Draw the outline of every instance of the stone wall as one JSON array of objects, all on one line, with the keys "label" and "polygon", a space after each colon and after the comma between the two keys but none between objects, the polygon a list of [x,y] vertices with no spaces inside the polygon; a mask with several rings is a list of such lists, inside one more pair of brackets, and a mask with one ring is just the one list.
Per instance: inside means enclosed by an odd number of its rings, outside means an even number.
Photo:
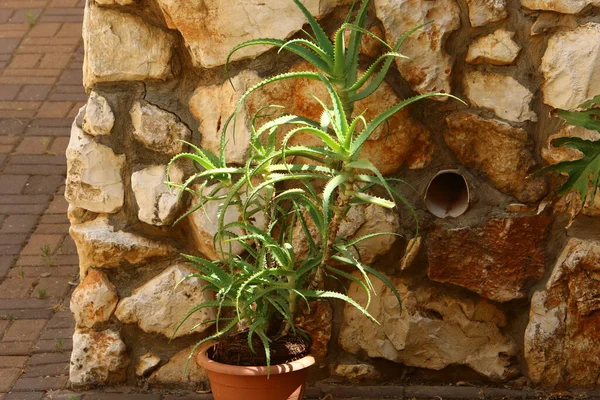
[{"label": "stone wall", "polygon": [[[369,311],[382,323],[374,326],[354,310],[332,302],[333,314],[323,313],[333,326],[327,355],[314,377],[361,381],[509,383],[520,386],[530,380],[545,387],[597,387],[600,383],[600,243],[597,232],[600,197],[572,221],[573,198],[553,198],[554,178],[529,176],[542,165],[579,156],[571,151],[551,149],[548,138],[559,136],[597,137],[597,133],[565,127],[552,114],[554,108],[572,109],[600,91],[600,1],[591,0],[373,0],[368,28],[392,42],[408,29],[431,20],[431,24],[412,35],[401,50],[414,61],[400,60],[374,98],[356,104],[370,116],[415,93],[446,91],[465,99],[467,106],[454,101],[425,101],[394,116],[364,147],[363,156],[372,160],[385,174],[401,176],[417,190],[405,192],[417,208],[423,237],[410,243],[410,253],[404,257],[407,240],[373,240],[363,248],[363,258],[390,276],[405,300],[400,310],[388,289],[381,285]],[[254,37],[291,37],[303,27],[304,18],[290,0],[233,1],[201,0],[87,0],[83,33],[86,51],[83,75],[90,98],[73,123],[68,159],[67,196],[72,235],[79,249],[81,282],[70,304],[77,323],[71,363],[71,381],[75,386],[126,383],[145,387],[206,386],[205,373],[193,364],[183,371],[191,346],[211,331],[212,310],[197,314],[170,339],[183,315],[204,297],[201,281],[189,280],[175,289],[173,285],[189,272],[179,253],[213,255],[214,207],[173,226],[173,220],[190,206],[166,187],[164,167],[171,157],[184,149],[179,138],[215,151],[219,144],[217,132],[242,92],[262,77],[306,67],[293,56],[256,46],[234,54],[231,87],[223,65],[232,46]],[[263,104],[281,104],[293,113],[316,117],[320,107],[307,94],[321,94],[322,87],[300,79],[269,86],[249,99],[229,140],[228,159],[242,163],[248,144],[247,119]],[[422,198],[429,182],[440,170],[457,170],[469,184],[470,210],[456,218],[437,218],[426,210]],[[408,238],[415,227],[407,212],[391,215],[372,207],[354,209],[342,228],[346,235],[362,235],[386,225]],[[344,17],[350,1],[304,0],[305,5],[332,30]],[[368,61],[383,51],[375,41],[364,39],[362,51]],[[173,179],[185,179],[187,165],[177,166]],[[350,285],[349,292],[361,297],[361,291]]]}]

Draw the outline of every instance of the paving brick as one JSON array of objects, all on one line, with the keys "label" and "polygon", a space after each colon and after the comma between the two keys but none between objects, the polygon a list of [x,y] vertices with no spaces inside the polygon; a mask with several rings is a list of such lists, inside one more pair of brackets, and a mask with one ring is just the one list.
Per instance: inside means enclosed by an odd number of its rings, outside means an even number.
[{"label": "paving brick", "polygon": [[53,37],[58,31],[61,27],[61,23],[41,23],[34,25],[27,35],[29,37]]},{"label": "paving brick", "polygon": [[30,237],[28,242],[21,253],[23,255],[42,255],[42,248],[48,246],[50,250],[51,254],[54,254],[55,249],[62,241],[64,235],[54,234],[41,234],[39,235],[35,234]]},{"label": "paving brick", "polygon": [[47,320],[39,319],[36,320],[17,320],[12,323],[6,332],[2,340],[4,342],[27,342],[31,341],[36,340],[44,326]]},{"label": "paving brick", "polygon": [[7,68],[31,68],[35,67],[41,58],[41,54],[19,54],[14,56],[11,62]]},{"label": "paving brick", "polygon": [[57,79],[54,77],[21,77],[9,76],[5,77],[3,75],[0,79],[0,84],[54,84]]},{"label": "paving brick", "polygon": [[48,323],[46,326],[47,329],[56,328],[68,328],[73,332],[75,326],[75,322],[73,319],[71,314],[69,312],[69,317],[57,318],[56,317],[56,313],[55,315]]},{"label": "paving brick", "polygon": [[28,366],[42,365],[53,364],[57,363],[70,362],[70,354],[66,352],[62,353],[47,353],[33,354],[29,359]]},{"label": "paving brick", "polygon": [[33,349],[33,353],[64,352],[70,353],[72,350],[72,339],[73,331],[71,328],[69,336],[52,339],[45,339],[39,340]]},{"label": "paving brick", "polygon": [[89,393],[85,395],[85,400],[121,400],[125,397],[129,400],[160,400],[161,397],[160,394],[137,394],[129,393],[125,394],[121,393]]},{"label": "paving brick", "polygon": [[57,176],[32,176],[28,181],[23,192],[25,194],[53,194],[57,192],[58,187],[65,183],[65,176],[55,175]]},{"label": "paving brick", "polygon": [[48,96],[52,87],[51,85],[24,85],[21,91],[17,97],[17,100],[30,101],[41,101],[45,100]]},{"label": "paving brick", "polygon": [[[14,268],[8,273],[8,277],[22,277],[28,278],[30,277],[37,278],[45,274],[52,274],[49,276],[60,277],[66,282],[71,280],[78,274],[78,265],[66,266],[57,265],[59,266],[28,266],[18,265],[18,267]],[[40,264],[39,260],[37,263]]]},{"label": "paving brick", "polygon": [[21,369],[17,368],[12,368],[8,369],[0,369],[0,392],[8,392],[11,388],[14,382],[18,379],[21,374]]},{"label": "paving brick", "polygon": [[19,205],[15,204],[7,205],[0,204],[0,214],[41,214],[45,210],[46,206],[45,204],[34,204],[22,205],[24,204]]},{"label": "paving brick", "polygon": [[41,118],[63,118],[66,116],[73,106],[73,102],[45,102],[40,108],[36,116],[36,117]]},{"label": "paving brick", "polygon": [[0,194],[4,195],[7,194],[17,194],[21,193],[25,186],[29,177],[26,175],[0,175]]},{"label": "paving brick", "polygon": [[17,310],[22,309],[27,310],[42,309],[46,310],[51,308],[53,304],[51,299],[39,300],[41,299],[2,299],[0,302],[0,316],[11,312],[11,310]]},{"label": "paving brick", "polygon": [[0,53],[13,53],[19,44],[20,40],[19,39],[11,38],[3,38],[5,39],[0,39]]},{"label": "paving brick", "polygon": [[[40,279],[35,289],[44,289],[46,292],[46,296],[50,298],[62,298],[66,295],[70,288],[68,281],[61,277],[53,276],[55,277],[44,277]],[[34,295],[37,296],[37,294]]]},{"label": "paving brick", "polygon": [[39,225],[36,229],[36,233],[45,234],[51,234],[68,232],[70,226],[69,222],[64,224],[43,224]]},{"label": "paving brick", "polygon": [[4,234],[0,233],[0,244],[5,245],[17,244],[17,245],[21,244],[25,241],[27,240],[28,235],[26,234]]},{"label": "paving brick", "polygon": [[27,356],[0,356],[0,368],[23,368],[26,364],[27,360]]},{"label": "paving brick", "polygon": [[17,154],[24,155],[22,154],[33,155],[35,154],[40,155],[45,154],[46,151],[50,144],[51,137],[24,137],[12,154]]},{"label": "paving brick", "polygon": [[[0,256],[4,257],[5,256],[12,256],[18,254],[21,246],[19,245],[0,245]],[[1,211],[1,207],[0,205],[0,209]]]},{"label": "paving brick", "polygon": [[42,203],[48,204],[51,196],[45,195],[41,194],[37,195],[28,195],[22,194],[18,195],[8,194],[0,197],[0,204],[20,204],[18,205],[27,204],[34,204],[38,205]]},{"label": "paving brick", "polygon": [[66,159],[64,155],[49,155],[15,155],[11,157],[11,164],[33,164],[38,165],[42,164],[49,165],[66,165]]},{"label": "paving brick", "polygon": [[27,369],[23,376],[27,378],[32,377],[51,376],[55,376],[64,375],[69,373],[69,364],[64,362],[62,363],[51,364],[36,366],[32,366]]},{"label": "paving brick", "polygon": [[26,390],[55,390],[63,388],[66,384],[68,380],[68,376],[62,376],[60,377],[42,377],[28,378],[22,377],[17,380],[12,389],[13,391]]},{"label": "paving brick", "polygon": [[45,393],[43,392],[11,392],[13,393],[8,393],[5,399],[6,400],[41,400],[43,397]]},{"label": "paving brick", "polygon": [[58,32],[56,36],[61,37],[68,36],[81,38],[82,34],[82,23],[80,22],[65,22],[62,27],[60,31]]},{"label": "paving brick", "polygon": [[0,319],[0,339],[1,339],[9,325],[11,321],[4,319]]},{"label": "paving brick", "polygon": [[[66,215],[68,208],[68,203],[65,198],[61,195],[56,195],[45,212],[46,216],[51,216],[47,214],[57,214]],[[68,220],[60,220],[63,221],[69,221]]]},{"label": "paving brick", "polygon": [[72,57],[72,54],[61,54],[52,53],[44,55],[44,56],[40,65],[41,68],[57,68],[61,69],[67,67]]},{"label": "paving brick", "polygon": [[1,258],[0,259],[0,280],[4,278],[8,273],[8,272],[15,262],[16,259],[13,257],[3,257]]},{"label": "paving brick", "polygon": [[16,85],[0,85],[0,101],[8,101],[16,99],[18,93],[21,87],[22,86]]},{"label": "paving brick", "polygon": [[29,355],[34,344],[33,342],[0,342],[0,355]]},{"label": "paving brick", "polygon": [[48,6],[49,8],[62,7],[75,7],[78,3],[79,0],[52,0]]},{"label": "paving brick", "polygon": [[77,22],[81,21],[81,17],[77,15],[43,15],[40,20],[44,22]]},{"label": "paving brick", "polygon": [[22,298],[27,297],[31,290],[36,280],[37,279],[31,278],[22,278],[18,277],[16,278],[5,279],[0,285],[0,299]]},{"label": "paving brick", "polygon": [[0,9],[0,24],[3,24],[7,22],[12,14],[14,13],[14,10],[10,9]]},{"label": "paving brick", "polygon": [[25,130],[27,126],[27,120],[11,119],[0,119],[0,135],[18,135],[22,134]]}]

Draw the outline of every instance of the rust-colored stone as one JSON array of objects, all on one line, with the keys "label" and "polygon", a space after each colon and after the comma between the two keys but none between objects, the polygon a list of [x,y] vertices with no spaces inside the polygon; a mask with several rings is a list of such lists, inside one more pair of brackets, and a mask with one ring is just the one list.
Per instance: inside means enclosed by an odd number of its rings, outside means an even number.
[{"label": "rust-colored stone", "polygon": [[315,358],[319,362],[325,359],[329,342],[331,338],[332,318],[332,309],[329,303],[322,301],[310,302],[310,310],[302,302],[302,307],[295,320],[297,327],[308,333],[311,339],[311,353]]},{"label": "rust-colored stone", "polygon": [[600,383],[599,377],[600,365],[600,242],[571,238],[557,261],[551,276],[544,289],[535,293],[532,299],[529,321],[525,334],[524,353],[528,368],[529,377],[536,382],[549,387],[598,387]]},{"label": "rust-colored stone", "polygon": [[431,232],[428,238],[428,258],[429,262],[428,277],[435,281],[449,283],[464,287],[490,299],[502,302],[527,297],[527,291],[533,283],[542,277],[545,263],[545,240],[551,220],[547,215],[527,216],[492,219],[480,225],[450,230],[438,228]]},{"label": "rust-colored stone", "polygon": [[446,118],[449,128],[444,134],[445,141],[464,165],[483,172],[499,190],[513,196],[523,203],[537,202],[545,195],[547,188],[544,178],[532,178],[528,175],[535,169],[535,162],[529,148],[530,144],[527,133],[523,129],[515,128],[508,124],[500,121],[485,119],[475,115],[463,112],[456,112]]},{"label": "rust-colored stone", "polygon": [[[382,124],[364,144],[361,153],[361,158],[370,160],[384,175],[394,173],[401,167],[405,165],[412,169],[422,168],[428,165],[432,158],[434,150],[430,131],[422,124],[411,116],[408,109],[403,109],[395,114],[388,120],[389,124]],[[329,96],[324,86],[319,82],[307,79],[294,79],[275,83],[264,88],[247,100],[246,116],[251,117],[266,104],[277,104],[285,107],[285,112],[303,116],[319,122],[324,108],[312,97],[315,96],[330,105]],[[357,116],[364,112],[364,117],[369,121],[383,111],[393,106],[402,100],[389,85],[384,82],[373,95],[356,103],[353,115]],[[290,144],[299,145],[322,145],[321,141],[313,136],[305,133],[299,133],[290,139]],[[299,63],[291,69],[292,72],[315,70],[306,63]],[[287,132],[287,129],[280,129],[281,140]],[[363,129],[360,123],[358,130]]]}]

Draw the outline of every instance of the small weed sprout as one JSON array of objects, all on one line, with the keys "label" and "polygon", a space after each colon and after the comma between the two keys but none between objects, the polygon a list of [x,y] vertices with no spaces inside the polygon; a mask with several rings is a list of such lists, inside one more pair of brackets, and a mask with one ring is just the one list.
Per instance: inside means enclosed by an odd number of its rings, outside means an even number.
[{"label": "small weed sprout", "polygon": [[40,288],[42,289],[38,289],[38,298],[42,299],[47,297],[47,293],[46,289]]},{"label": "small weed sprout", "polygon": [[37,21],[37,20],[39,17],[39,15],[37,15],[31,12],[28,12],[23,15],[27,18],[27,19],[30,26],[32,26],[36,25]]},{"label": "small weed sprout", "polygon": [[54,257],[52,253],[52,249],[50,245],[49,244],[45,244],[41,247],[40,248],[40,252],[41,252],[40,256],[44,262],[45,263],[49,266],[54,266],[56,265],[54,259]]},{"label": "small weed sprout", "polygon": [[54,352],[60,352],[64,351],[64,339],[62,338],[57,338],[54,350]]}]

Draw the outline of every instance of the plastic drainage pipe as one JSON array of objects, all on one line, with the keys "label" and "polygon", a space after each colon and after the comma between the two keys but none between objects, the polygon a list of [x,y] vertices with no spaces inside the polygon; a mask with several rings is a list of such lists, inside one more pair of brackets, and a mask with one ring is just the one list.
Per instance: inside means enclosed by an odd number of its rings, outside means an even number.
[{"label": "plastic drainage pipe", "polygon": [[430,181],[425,192],[424,202],[429,212],[440,218],[453,217],[457,217],[463,214],[468,210],[470,201],[470,193],[468,184],[466,178],[457,170],[441,170]]}]

